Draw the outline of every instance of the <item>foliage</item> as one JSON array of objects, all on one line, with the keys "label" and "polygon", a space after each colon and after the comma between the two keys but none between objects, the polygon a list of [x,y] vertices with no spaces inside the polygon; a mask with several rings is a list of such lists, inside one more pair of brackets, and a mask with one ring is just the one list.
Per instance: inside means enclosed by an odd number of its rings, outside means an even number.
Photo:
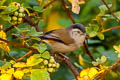
[{"label": "foliage", "polygon": [[[66,54],[71,60],[74,65],[78,70],[80,74],[80,76],[76,76],[78,80],[92,80],[97,78],[101,76],[101,74],[105,74],[104,78],[107,80],[113,79],[114,80],[118,80],[120,79],[119,74],[120,76],[119,68],[118,64],[120,63],[119,59],[120,57],[120,39],[119,41],[120,33],[119,35],[120,29],[119,31],[120,25],[120,1],[118,0],[0,0],[0,60],[0,80],[11,80],[15,79],[24,80],[71,80],[76,77],[69,71],[68,67],[65,66],[62,61],[56,60],[53,56],[52,51],[49,51],[49,47],[47,44],[41,43],[41,39],[37,37],[43,33],[42,31],[48,31],[56,29],[63,28],[69,26],[75,22],[78,23],[85,25],[85,28],[90,38],[88,41],[88,45],[89,49],[96,61],[91,61],[89,57],[86,53],[84,48],[82,47],[76,50],[70,54]],[[108,7],[106,7],[106,4],[102,2],[104,1],[106,2]],[[70,17],[72,15],[73,19]],[[61,62],[61,66],[60,67],[60,62]],[[26,55],[25,57],[23,56]]]}]

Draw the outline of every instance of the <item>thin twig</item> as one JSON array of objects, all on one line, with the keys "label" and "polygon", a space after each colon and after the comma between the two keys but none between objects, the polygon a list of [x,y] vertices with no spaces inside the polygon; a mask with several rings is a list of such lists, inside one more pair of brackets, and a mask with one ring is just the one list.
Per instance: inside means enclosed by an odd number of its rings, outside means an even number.
[{"label": "thin twig", "polygon": [[11,45],[17,47],[25,48],[33,51],[38,53],[40,52],[36,51],[38,50],[30,46],[26,46],[19,43],[11,42],[7,40],[5,40],[1,38],[0,39],[0,40],[5,42],[9,45]]},{"label": "thin twig", "polygon": [[[63,62],[64,60],[64,62],[69,69],[71,70],[74,75],[76,79],[77,80],[77,77],[80,76],[80,75],[77,70],[72,64],[70,60],[68,58],[59,56],[57,55],[58,56],[54,55],[54,57],[58,60]],[[65,55],[64,54],[64,56],[65,56]]]},{"label": "thin twig", "polygon": [[114,15],[113,11],[109,8],[108,4],[103,0],[102,1],[104,4],[108,9],[112,15],[116,20],[120,22],[120,19]]},{"label": "thin twig", "polygon": [[44,6],[44,9],[48,7],[50,5],[56,1],[57,0],[52,0]]},{"label": "thin twig", "polygon": [[64,0],[61,0],[62,3],[64,7],[67,14],[74,24],[75,23],[76,23],[70,12],[68,8],[66,8],[66,4]]},{"label": "thin twig", "polygon": [[111,66],[113,67],[111,67],[106,71],[100,75],[101,76],[96,79],[96,80],[100,80],[98,79],[103,80],[105,75],[106,75],[112,71],[114,69],[120,64],[120,60],[116,61],[117,62],[113,65]]},{"label": "thin twig", "polygon": [[89,56],[92,61],[96,61],[90,52],[88,48],[88,44],[85,42],[84,41],[84,45],[86,52]]},{"label": "thin twig", "polygon": [[109,28],[109,29],[102,30],[101,33],[102,33],[115,29],[119,29],[120,28],[120,24],[119,26]]},{"label": "thin twig", "polygon": [[23,60],[26,56],[30,55],[33,51],[31,50],[28,52],[23,56],[16,60],[16,62]]}]

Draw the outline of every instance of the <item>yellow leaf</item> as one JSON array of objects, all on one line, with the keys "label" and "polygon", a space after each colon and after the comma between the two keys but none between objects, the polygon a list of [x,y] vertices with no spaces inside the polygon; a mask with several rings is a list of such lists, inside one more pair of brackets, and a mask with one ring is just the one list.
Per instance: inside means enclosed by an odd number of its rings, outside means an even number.
[{"label": "yellow leaf", "polygon": [[0,76],[0,80],[12,80],[12,75],[10,74],[3,74]]},{"label": "yellow leaf", "polygon": [[37,58],[34,56],[30,56],[27,60],[27,64],[26,62],[27,66],[33,66],[38,64],[42,62],[44,60],[41,58]]},{"label": "yellow leaf", "polygon": [[24,74],[25,73],[29,73],[30,71],[30,69],[26,68],[28,69],[23,69]]},{"label": "yellow leaf", "polygon": [[120,53],[118,53],[118,58],[120,58]]},{"label": "yellow leaf", "polygon": [[90,69],[91,68],[86,68],[88,69],[83,69],[80,73],[80,77],[82,77],[87,76]]},{"label": "yellow leaf", "polygon": [[93,67],[94,68],[90,68],[88,75],[91,79],[94,79],[95,77],[98,73],[97,69]]},{"label": "yellow leaf", "polygon": [[76,79],[81,80],[85,80],[83,78],[79,77]]},{"label": "yellow leaf", "polygon": [[83,69],[80,73],[80,77],[78,77],[78,80],[92,80],[99,74],[100,74],[97,69],[96,67],[91,67],[93,68],[89,68]]},{"label": "yellow leaf", "polygon": [[6,73],[11,74],[15,73],[14,72],[14,68],[11,68],[7,70]]},{"label": "yellow leaf", "polygon": [[[7,43],[3,41],[0,40],[0,48],[4,50],[5,52],[9,53],[10,51],[10,49]],[[2,30],[0,30],[0,38],[4,39],[5,41],[6,39],[6,33]]]},{"label": "yellow leaf", "polygon": [[17,63],[16,63],[12,66],[15,67],[19,67],[20,68],[27,67],[27,65],[23,62],[19,62]]},{"label": "yellow leaf", "polygon": [[18,70],[14,73],[14,77],[18,79],[22,79],[23,75],[24,77],[24,72],[19,70]]},{"label": "yellow leaf", "polygon": [[114,45],[113,48],[117,51],[115,52],[120,53],[120,45],[118,46]]},{"label": "yellow leaf", "polygon": [[79,62],[81,66],[84,66],[84,64],[85,66],[84,61],[81,55],[79,55]]}]

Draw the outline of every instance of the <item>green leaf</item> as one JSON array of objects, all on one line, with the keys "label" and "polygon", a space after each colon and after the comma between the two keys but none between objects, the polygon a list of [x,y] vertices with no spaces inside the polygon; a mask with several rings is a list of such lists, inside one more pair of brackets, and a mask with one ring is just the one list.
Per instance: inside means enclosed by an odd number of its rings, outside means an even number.
[{"label": "green leaf", "polygon": [[44,44],[39,45],[41,44],[34,44],[33,47],[37,49],[40,53],[43,53],[47,48],[48,47]]},{"label": "green leaf", "polygon": [[44,69],[33,69],[31,72],[31,80],[50,80],[50,76],[48,72]]},{"label": "green leaf", "polygon": [[46,59],[50,59],[50,53],[47,51],[45,51],[41,56]]},{"label": "green leaf", "polygon": [[6,21],[10,22],[11,18],[9,15],[2,15],[1,13],[0,18],[3,19],[5,21]]},{"label": "green leaf", "polygon": [[93,26],[93,30],[97,32],[99,30],[99,26],[97,25],[93,25],[92,28]]},{"label": "green leaf", "polygon": [[40,58],[41,56],[41,54],[34,54],[33,56],[36,58]]},{"label": "green leaf", "polygon": [[99,40],[88,40],[89,45],[90,44],[94,44],[101,43],[101,41]]},{"label": "green leaf", "polygon": [[43,6],[34,6],[33,8],[34,10],[39,12],[43,12]]},{"label": "green leaf", "polygon": [[47,25],[46,24],[44,20],[42,20],[38,23],[38,27],[39,25],[42,29],[43,28]]},{"label": "green leaf", "polygon": [[114,64],[116,61],[117,60],[118,60],[117,54],[113,51],[115,50],[109,50],[111,49],[107,50],[104,50],[106,49],[102,46],[97,47],[96,49],[100,55],[103,55],[107,57],[107,60],[110,65]]},{"label": "green leaf", "polygon": [[35,28],[33,26],[30,31],[27,35],[32,36],[38,36],[44,32],[37,32]]},{"label": "green leaf", "polygon": [[95,37],[97,34],[97,32],[95,31],[93,31],[89,33],[90,38],[91,37]]},{"label": "green leaf", "polygon": [[104,34],[103,33],[99,33],[96,35],[100,38],[98,39],[104,40]]},{"label": "green leaf", "polygon": [[[104,15],[106,11],[108,11],[107,7],[105,5],[101,5],[100,7],[99,5],[100,13],[97,15],[102,16]],[[107,5],[110,7],[112,7],[112,4]]]},{"label": "green leaf", "polygon": [[0,10],[5,10],[9,8],[6,6],[0,6]]},{"label": "green leaf", "polygon": [[6,1],[7,0],[0,0],[0,6],[2,6]]},{"label": "green leaf", "polygon": [[36,58],[33,56],[31,56],[31,57],[27,59],[27,66],[33,66],[37,65],[43,61],[43,59],[41,58]]},{"label": "green leaf", "polygon": [[4,61],[0,60],[0,66],[2,66],[6,63]]},{"label": "green leaf", "polygon": [[[29,26],[26,25],[25,28],[21,28],[15,27],[18,32],[22,34],[25,33],[26,33],[26,34],[30,32],[30,30]],[[23,27],[23,26],[22,25],[22,27]]]},{"label": "green leaf", "polygon": [[7,69],[11,67],[11,64],[8,62],[6,62],[2,67],[3,69]]},{"label": "green leaf", "polygon": [[13,1],[12,3],[9,4],[8,9],[5,10],[0,13],[3,14],[8,14],[13,12],[17,10],[18,8],[19,7],[15,5]]}]

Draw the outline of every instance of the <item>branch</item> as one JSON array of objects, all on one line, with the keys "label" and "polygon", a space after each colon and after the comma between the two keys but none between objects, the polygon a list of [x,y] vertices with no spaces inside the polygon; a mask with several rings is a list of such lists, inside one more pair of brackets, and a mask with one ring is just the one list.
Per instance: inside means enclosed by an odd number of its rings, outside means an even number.
[{"label": "branch", "polygon": [[18,26],[18,24],[14,25],[12,25],[6,29],[5,28],[4,32],[8,32],[10,30],[14,28],[14,26]]},{"label": "branch", "polygon": [[90,52],[88,48],[88,44],[85,42],[84,41],[84,46],[87,53],[92,61],[96,61]]},{"label": "branch", "polygon": [[16,62],[18,62],[22,60],[27,56],[31,54],[33,51],[31,50],[28,52],[23,56],[16,60]]},{"label": "branch", "polygon": [[110,29],[102,30],[101,33],[102,33],[115,29],[119,29],[120,28],[120,24],[119,26],[108,28]]},{"label": "branch", "polygon": [[[74,75],[76,79],[77,80],[77,77],[80,76],[80,75],[75,67],[74,67],[69,59],[69,58],[64,57],[64,58],[57,55],[58,56],[54,55],[54,57],[58,60],[63,62],[64,60],[64,62],[69,69],[71,70]],[[64,54],[64,56],[65,56],[65,55]]]},{"label": "branch", "polygon": [[44,6],[44,9],[48,7],[50,5],[56,1],[57,0],[52,0]]},{"label": "branch", "polygon": [[[32,21],[29,16],[25,16],[24,19],[23,23],[24,22],[26,22],[30,25],[34,27],[35,27],[36,31],[40,32],[41,31],[43,30],[40,30],[39,26]],[[4,30],[6,32],[7,32],[14,28],[14,26],[18,26],[20,24],[16,24],[14,25],[13,25]]]},{"label": "branch", "polygon": [[116,61],[117,62],[113,65],[111,66],[113,67],[111,67],[105,72],[100,75],[101,76],[96,79],[97,80],[103,80],[105,75],[106,75],[112,71],[114,69],[120,64],[120,60]]},{"label": "branch", "polygon": [[75,23],[76,23],[70,12],[68,8],[66,8],[66,4],[64,0],[61,0],[62,3],[64,7],[67,14],[74,24]]},{"label": "branch", "polygon": [[34,27],[35,27],[36,31],[40,32],[41,31],[43,30],[40,30],[39,26],[32,21],[29,16],[25,16],[24,18],[24,22],[26,22],[30,25]]},{"label": "branch", "polygon": [[37,51],[38,50],[30,46],[26,46],[21,44],[8,41],[1,38],[0,39],[0,40],[5,42],[9,45],[11,45],[17,47],[26,48],[35,52],[40,53]]},{"label": "branch", "polygon": [[113,11],[109,8],[108,4],[103,0],[102,1],[104,4],[108,9],[112,15],[116,20],[120,22],[120,19],[114,15]]}]

